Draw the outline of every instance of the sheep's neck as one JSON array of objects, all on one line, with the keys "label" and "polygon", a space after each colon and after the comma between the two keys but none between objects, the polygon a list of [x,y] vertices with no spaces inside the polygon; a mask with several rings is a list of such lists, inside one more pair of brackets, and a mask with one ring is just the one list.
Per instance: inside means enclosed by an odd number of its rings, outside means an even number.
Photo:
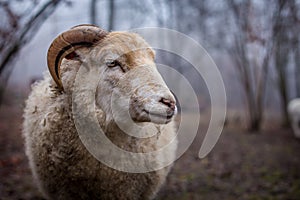
[{"label": "sheep's neck", "polygon": [[[160,125],[153,125],[153,127],[155,127],[156,132],[151,135],[153,136],[145,138],[134,137],[133,135],[139,135],[139,133],[127,133],[119,128],[119,127],[114,121],[110,121],[103,130],[104,130],[105,135],[116,145],[120,148],[121,148],[127,151],[134,152],[138,152],[153,151],[157,149],[157,141],[159,138],[162,129]],[[146,144],[145,143],[149,144],[146,146],[150,146],[153,148],[145,150],[144,147],[146,147],[142,144]]]}]

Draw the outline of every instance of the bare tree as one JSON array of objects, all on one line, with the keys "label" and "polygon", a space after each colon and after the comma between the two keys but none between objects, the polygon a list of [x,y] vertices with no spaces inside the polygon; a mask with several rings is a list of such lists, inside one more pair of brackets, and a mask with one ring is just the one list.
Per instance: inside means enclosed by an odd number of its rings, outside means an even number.
[{"label": "bare tree", "polygon": [[41,25],[53,12],[59,3],[64,0],[49,0],[41,5],[37,1],[33,0],[27,0],[30,5],[22,10],[14,10],[13,5],[21,2],[12,0],[10,1],[4,1],[0,2],[0,7],[1,15],[8,21],[4,21],[4,25],[0,27],[0,34],[1,38],[0,47],[0,72],[1,78],[0,80],[2,88],[0,92],[0,101],[1,101],[3,92],[11,71],[12,71],[12,67],[9,67],[9,64],[24,45],[30,41],[41,26]]},{"label": "bare tree", "polygon": [[299,11],[300,9],[299,4],[297,5],[295,0],[289,0],[287,6],[290,12],[288,22],[289,25],[288,30],[289,30],[291,35],[290,42],[292,48],[289,49],[293,52],[294,63],[295,87],[295,89],[296,97],[300,97],[300,48],[300,37],[299,33],[300,27],[300,18]]},{"label": "bare tree", "polygon": [[294,57],[295,69],[295,83],[296,93],[296,97],[300,98],[300,69],[300,43],[299,38],[295,44],[296,45],[298,46],[295,49]]},{"label": "bare tree", "polygon": [[[30,11],[36,11],[32,14],[28,11],[23,15],[19,16],[12,11],[11,5],[16,2],[12,1],[2,2],[1,1],[0,6],[5,9],[9,19],[9,28],[6,27],[0,31],[2,35],[5,42],[1,44],[1,48],[0,67],[0,74],[2,73],[7,64],[20,49],[25,44],[32,39],[34,35],[38,29],[41,25],[55,9],[56,7],[63,0],[49,0],[41,6],[33,0],[34,4]],[[23,22],[22,18],[28,18],[27,22]],[[35,9],[39,6],[38,10]]]},{"label": "bare tree", "polygon": [[299,80],[300,75],[299,62],[299,35],[298,37],[299,31],[299,20],[296,12],[297,6],[294,0],[287,1],[283,0],[276,0],[276,5],[274,13],[273,38],[275,54],[274,61],[277,76],[278,90],[281,101],[281,109],[283,113],[283,117],[282,126],[289,126],[289,117],[287,107],[289,100],[290,95],[289,92],[290,85],[289,84],[289,76],[288,72],[289,60],[290,55],[293,53],[295,54],[295,63],[296,67],[295,70],[296,78],[295,76],[296,84],[296,91],[298,96],[300,93],[299,89],[300,85]]},{"label": "bare tree", "polygon": [[[269,62],[271,57],[273,46],[272,42],[262,37],[262,31],[251,23],[255,20],[254,14],[255,8],[251,0],[241,2],[237,2],[233,0],[228,0],[228,8],[230,8],[232,13],[236,30],[234,34],[233,43],[228,49],[233,59],[243,89],[245,93],[249,118],[249,130],[254,131],[259,130],[263,121],[264,103],[266,85],[269,73]],[[254,46],[259,49],[263,49],[265,53],[263,55],[260,61],[256,60],[258,56],[253,56],[255,52]]]},{"label": "bare tree", "polygon": [[[259,130],[263,118],[264,104],[264,100],[266,85],[269,75],[270,63],[274,64],[274,69],[276,74],[277,86],[280,99],[282,114],[282,125],[289,126],[289,118],[287,108],[290,95],[290,90],[288,69],[291,55],[294,54],[295,61],[296,87],[298,95],[300,94],[300,84],[299,77],[300,73],[299,64],[299,38],[298,34],[299,30],[299,21],[297,11],[297,6],[294,0],[289,1],[281,0],[276,0],[258,3],[252,0],[240,1],[228,0],[228,7],[232,12],[236,30],[234,36],[234,43],[229,49],[234,60],[246,97],[248,107],[248,111],[250,120],[249,125],[250,130]],[[258,63],[254,56],[248,56],[254,53],[251,51],[253,43],[265,52],[262,58],[262,62]],[[265,23],[262,29],[256,26],[262,19]],[[263,6],[267,9],[262,9]]]},{"label": "bare tree", "polygon": [[300,42],[298,38],[295,44],[295,46],[296,46],[294,55],[295,71],[295,83],[296,93],[296,97],[300,98],[300,69]]}]

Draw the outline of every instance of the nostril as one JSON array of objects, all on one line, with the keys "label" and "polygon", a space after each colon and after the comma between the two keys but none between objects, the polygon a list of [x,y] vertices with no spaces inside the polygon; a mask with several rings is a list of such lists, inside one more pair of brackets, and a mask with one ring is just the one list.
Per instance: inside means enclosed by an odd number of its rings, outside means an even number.
[{"label": "nostril", "polygon": [[175,109],[175,102],[169,99],[163,98],[161,98],[159,102],[163,103],[164,104],[174,111]]}]

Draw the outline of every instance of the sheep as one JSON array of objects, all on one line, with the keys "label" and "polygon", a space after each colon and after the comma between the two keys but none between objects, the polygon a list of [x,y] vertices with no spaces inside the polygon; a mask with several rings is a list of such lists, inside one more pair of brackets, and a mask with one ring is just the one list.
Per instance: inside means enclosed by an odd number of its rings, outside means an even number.
[{"label": "sheep", "polygon": [[291,100],[288,105],[288,111],[290,118],[291,124],[294,134],[296,138],[300,138],[300,98],[296,98],[296,99]]},{"label": "sheep", "polygon": [[[175,160],[176,156],[177,143],[176,132],[173,119],[176,112],[176,104],[175,99],[157,70],[154,61],[155,53],[142,37],[137,34],[128,32],[107,32],[94,25],[78,25],[59,35],[52,43],[48,50],[47,61],[50,73],[44,73],[44,79],[34,84],[27,100],[24,112],[23,135],[25,139],[25,150],[34,179],[39,189],[46,199],[153,199],[165,181],[166,177],[170,170],[171,164],[142,173],[137,173],[122,171],[106,165],[93,156],[86,148],[80,139],[74,121],[74,113],[72,113],[72,95],[75,90],[76,76],[81,69],[99,69],[99,84],[91,81],[85,84],[96,84],[95,105],[95,113],[97,121],[107,137],[118,147],[130,152],[139,153],[156,151],[168,144],[169,148],[153,160],[147,160],[143,162],[153,162],[159,165],[167,160]],[[146,128],[155,127],[156,133],[146,138],[134,137],[140,134],[133,132],[125,132],[118,126],[113,115],[113,106],[111,106],[112,91],[117,94],[119,102],[128,102],[118,108],[114,115],[121,118],[121,122]],[[110,157],[110,152],[98,147],[106,159]],[[83,96],[80,100],[83,105],[87,104],[87,99]],[[119,115],[123,112],[129,115]],[[121,92],[127,91],[127,95]]]}]

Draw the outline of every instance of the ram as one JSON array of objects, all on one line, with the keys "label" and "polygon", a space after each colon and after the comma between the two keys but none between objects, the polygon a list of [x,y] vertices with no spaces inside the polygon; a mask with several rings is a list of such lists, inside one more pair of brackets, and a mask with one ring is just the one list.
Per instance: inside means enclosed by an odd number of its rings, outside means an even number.
[{"label": "ram", "polygon": [[[149,160],[141,160],[145,163],[157,163],[159,167],[164,161],[176,158],[177,141],[174,126],[174,116],[176,112],[176,105],[174,97],[166,85],[158,71],[154,62],[154,52],[142,37],[134,33],[126,32],[107,32],[94,25],[79,25],[59,35],[50,46],[47,57],[50,74],[45,74],[44,79],[32,85],[32,91],[27,101],[24,113],[23,134],[25,138],[25,146],[31,170],[40,190],[47,199],[152,199],[164,182],[171,166],[169,165],[142,173],[124,171],[108,166],[92,155],[83,143],[76,128],[74,109],[74,94],[81,69],[91,71],[96,68],[98,81],[91,80],[79,83],[89,91],[90,85],[96,85],[94,97],[95,116],[106,137],[114,144],[125,151],[136,153],[153,152],[169,145],[163,153]],[[129,128],[133,126],[137,126],[150,131],[157,130],[154,134],[141,138],[139,132],[133,132],[140,129]],[[108,150],[100,146],[99,148],[105,158],[113,157]],[[89,102],[86,96],[82,95],[80,102],[83,106]],[[117,108],[114,107],[116,101],[121,102],[121,106]],[[126,131],[117,123],[116,118],[118,122],[126,126]]]},{"label": "ram", "polygon": [[296,138],[300,138],[300,98],[296,98],[296,99],[291,100],[288,105],[288,110],[290,118],[291,124],[294,134]]}]

